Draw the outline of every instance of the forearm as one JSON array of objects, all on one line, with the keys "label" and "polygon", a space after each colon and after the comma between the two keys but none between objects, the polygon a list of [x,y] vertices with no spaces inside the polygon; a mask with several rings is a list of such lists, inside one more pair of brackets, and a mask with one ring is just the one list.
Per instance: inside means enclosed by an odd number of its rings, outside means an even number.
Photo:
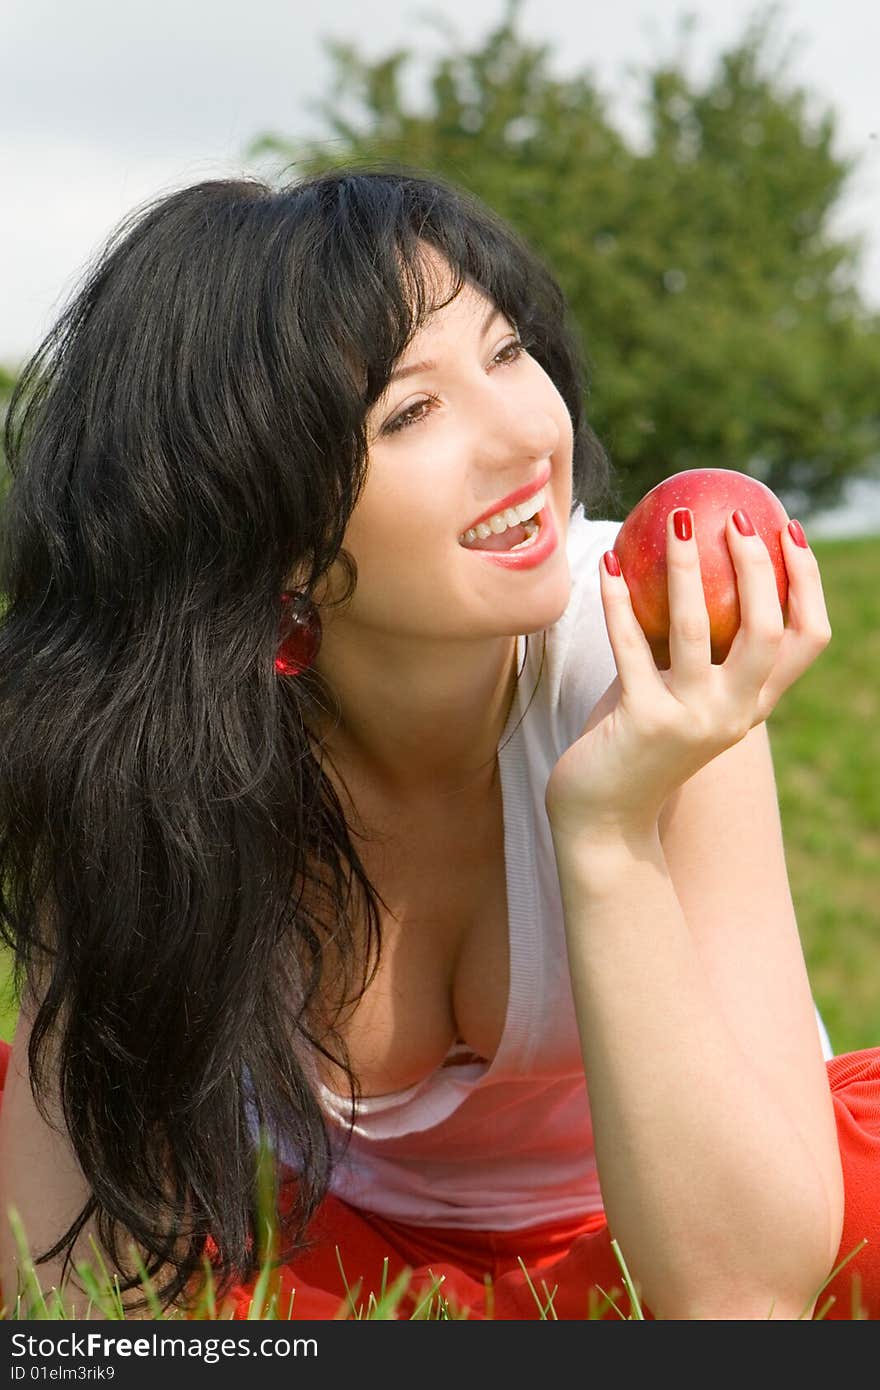
[{"label": "forearm", "polygon": [[600,1182],[610,1227],[650,1309],[660,1317],[757,1318],[799,1315],[827,1274],[833,1222],[826,1185],[800,1129],[739,1046],[719,1008],[671,880],[656,829],[621,840],[554,840],[561,887],[573,993],[589,1090]]},{"label": "forearm", "polygon": [[[23,1262],[7,1210],[11,1207],[17,1212],[31,1260],[52,1248],[81,1212],[90,1197],[90,1188],[81,1171],[68,1138],[57,1098],[50,1104],[51,1125],[37,1108],[29,1081],[27,1052],[34,1011],[22,1004],[0,1106],[0,1288],[7,1307],[14,1309],[20,1284],[24,1295],[23,1309],[38,1301],[41,1290],[50,1309],[59,1290],[68,1315],[84,1320],[104,1319],[108,1314],[90,1304],[90,1298],[75,1268],[81,1261],[89,1264],[99,1284],[103,1283],[94,1246],[110,1272],[114,1267],[107,1252],[102,1248],[95,1216],[90,1217],[76,1238],[70,1262],[60,1254],[34,1267],[31,1275],[27,1259]],[[131,1305],[143,1296],[139,1287],[120,1296],[128,1318],[151,1318],[150,1311],[132,1311]]]}]

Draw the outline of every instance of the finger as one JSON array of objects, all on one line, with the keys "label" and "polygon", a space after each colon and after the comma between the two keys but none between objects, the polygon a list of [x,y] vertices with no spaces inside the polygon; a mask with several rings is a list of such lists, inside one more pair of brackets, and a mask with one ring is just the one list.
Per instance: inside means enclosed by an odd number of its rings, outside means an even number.
[{"label": "finger", "polygon": [[[726,538],[735,569],[740,609],[740,623],[724,665],[731,693],[745,700],[754,700],[765,685],[778,659],[785,629],[784,618],[777,588],[775,571],[766,545],[743,510],[739,509],[727,517]],[[745,535],[736,520],[745,528]]]},{"label": "finger", "polygon": [[798,521],[793,521],[779,533],[789,578],[787,631],[802,644],[814,649],[824,649],[830,640],[832,633],[818,562]]},{"label": "finger", "polygon": [[[780,541],[788,573],[788,620],[774,666],[761,693],[761,704],[767,708],[761,717],[766,718],[781,696],[816,659],[830,642],[832,633],[818,562],[806,539],[800,523],[794,521],[780,531]],[[793,527],[803,544],[796,540],[789,527]]]},{"label": "finger", "polygon": [[608,565],[619,571],[619,562],[613,550],[604,555],[599,567],[601,595],[608,633],[623,694],[631,696],[645,689],[646,685],[662,685],[649,643],[635,615],[628,586],[622,573],[610,573]]},{"label": "finger", "polygon": [[679,508],[667,515],[667,580],[670,620],[669,633],[670,665],[675,693],[680,696],[703,684],[711,671],[711,646],[710,623],[703,586],[694,517],[691,509]]}]

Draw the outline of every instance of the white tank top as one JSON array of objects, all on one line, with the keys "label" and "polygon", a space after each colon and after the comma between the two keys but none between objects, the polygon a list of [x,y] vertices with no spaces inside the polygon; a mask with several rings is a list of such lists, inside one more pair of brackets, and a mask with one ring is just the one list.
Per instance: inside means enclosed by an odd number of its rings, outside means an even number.
[{"label": "white tank top", "polygon": [[[544,797],[547,780],[558,758],[579,735],[594,705],[617,674],[600,599],[598,568],[603,552],[612,546],[621,522],[588,520],[579,507],[571,518],[567,546],[573,586],[565,613],[547,632],[543,674],[535,692],[542,655],[542,635],[532,636],[508,720],[498,748],[504,812],[504,844],[509,922],[510,989],[503,1034],[494,1060],[444,1065],[404,1091],[360,1100],[349,1146],[344,1146],[348,1101],[317,1082],[337,1157],[330,1190],[355,1206],[415,1225],[508,1231],[602,1211],[586,1085],[570,983],[559,885]],[[281,1157],[296,1169],[296,1156],[282,1146]],[[517,670],[526,654],[524,638],[519,637]],[[456,1043],[449,1059],[467,1051]]]}]

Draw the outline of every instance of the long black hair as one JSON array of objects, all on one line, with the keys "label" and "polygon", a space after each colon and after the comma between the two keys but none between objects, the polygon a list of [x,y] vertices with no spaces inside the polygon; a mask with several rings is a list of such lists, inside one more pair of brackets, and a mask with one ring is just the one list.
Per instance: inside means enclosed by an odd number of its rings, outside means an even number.
[{"label": "long black hair", "polygon": [[[609,496],[610,465],[584,419],[585,361],[556,280],[534,251],[478,200],[442,180],[402,168],[334,170],[275,189],[256,179],[212,180],[158,197],[121,224],[84,277],[81,287],[17,380],[4,435],[12,479],[3,521],[0,587],[6,605],[0,628],[0,932],[15,954],[15,990],[38,1001],[28,1054],[37,1105],[59,1098],[70,1141],[92,1195],[69,1229],[36,1263],[67,1253],[89,1219],[118,1269],[129,1238],[138,1242],[150,1275],[172,1266],[159,1299],[184,1303],[211,1240],[218,1292],[257,1270],[254,1117],[277,1148],[280,1134],[303,1156],[284,1257],[307,1245],[306,1226],[329,1185],[334,1157],[315,1084],[315,1049],[335,1061],[358,1090],[344,1044],[332,1025],[313,1026],[314,1000],[359,998],[379,964],[379,895],[367,877],[310,733],[331,696],[314,673],[288,680],[275,673],[282,591],[294,571],[310,591],[338,557],[357,581],[342,540],[367,471],[366,413],[385,388],[395,361],[437,304],[418,249],[427,242],[444,256],[458,280],[478,284],[513,322],[564,398],[574,426],[574,495],[588,510]],[[321,973],[330,941],[344,972]]]}]

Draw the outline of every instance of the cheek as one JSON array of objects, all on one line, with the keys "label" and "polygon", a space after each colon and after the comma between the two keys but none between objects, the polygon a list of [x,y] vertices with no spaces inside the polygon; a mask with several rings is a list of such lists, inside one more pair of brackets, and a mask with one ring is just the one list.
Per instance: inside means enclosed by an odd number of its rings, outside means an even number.
[{"label": "cheek", "polygon": [[410,550],[416,545],[424,545],[426,537],[440,539],[450,524],[451,495],[463,488],[466,471],[460,461],[468,457],[468,439],[459,426],[434,419],[421,426],[414,426],[403,444],[375,461],[349,524],[347,535],[352,545],[386,568],[394,568],[394,550]]},{"label": "cheek", "polygon": [[[406,486],[405,480],[398,479],[393,484],[376,482],[362,494],[347,528],[345,545],[364,573],[376,574],[395,570],[402,558],[421,540],[432,513],[424,498]],[[436,501],[432,510],[436,516]]]}]

